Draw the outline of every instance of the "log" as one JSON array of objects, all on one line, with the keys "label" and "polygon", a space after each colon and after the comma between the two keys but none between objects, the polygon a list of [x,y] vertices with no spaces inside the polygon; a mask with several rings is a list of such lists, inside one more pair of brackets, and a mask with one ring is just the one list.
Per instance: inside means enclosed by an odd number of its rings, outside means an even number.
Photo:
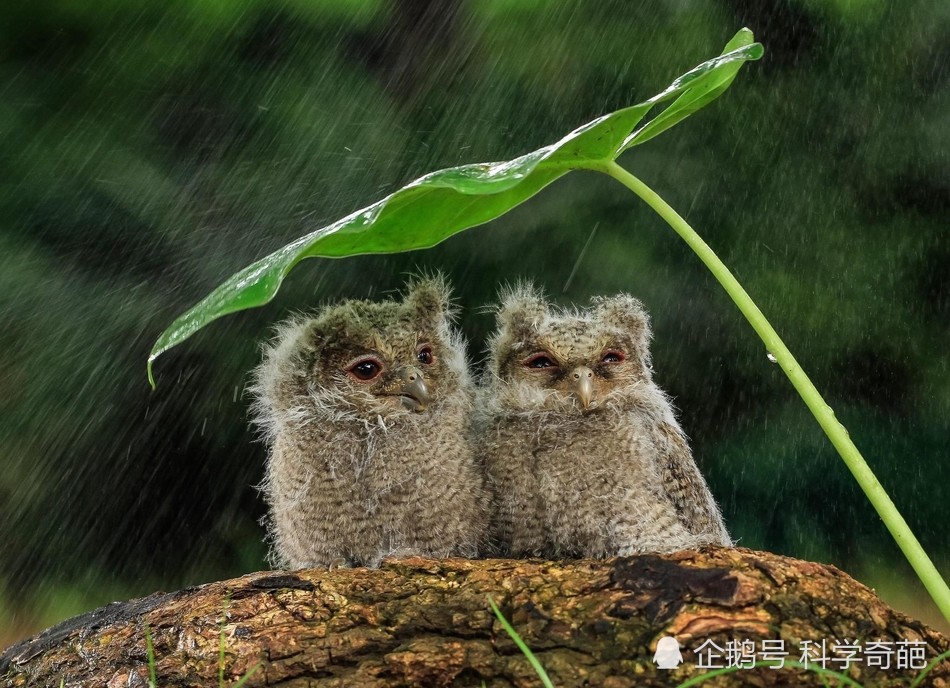
[{"label": "log", "polygon": [[[675,685],[732,664],[733,672],[706,679],[706,686],[823,686],[826,679],[814,671],[779,665],[779,660],[799,661],[803,644],[825,642],[827,666],[868,687],[908,686],[924,665],[950,649],[950,639],[884,604],[871,590],[834,567],[741,548],[709,548],[666,555],[645,555],[600,561],[482,560],[409,558],[386,560],[380,568],[264,572],[108,606],[65,622],[7,649],[0,657],[0,686],[147,686],[150,668],[161,688],[219,685],[219,669],[225,685],[300,687],[313,686],[541,686],[538,675],[489,608],[490,595],[558,686],[650,687]],[[918,685],[950,687],[950,660],[942,659]],[[677,668],[661,668],[652,661],[663,636],[675,636],[683,663],[670,656],[668,639],[660,662]],[[146,629],[154,646],[150,662]]]}]

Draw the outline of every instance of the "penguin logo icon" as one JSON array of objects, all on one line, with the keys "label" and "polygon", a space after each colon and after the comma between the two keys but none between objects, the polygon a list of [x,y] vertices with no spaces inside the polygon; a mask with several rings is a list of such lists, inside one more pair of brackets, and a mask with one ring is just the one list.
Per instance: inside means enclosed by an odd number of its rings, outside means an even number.
[{"label": "penguin logo icon", "polygon": [[655,654],[653,660],[659,669],[675,669],[683,660],[679,644],[675,637],[671,636],[664,636],[658,640]]}]

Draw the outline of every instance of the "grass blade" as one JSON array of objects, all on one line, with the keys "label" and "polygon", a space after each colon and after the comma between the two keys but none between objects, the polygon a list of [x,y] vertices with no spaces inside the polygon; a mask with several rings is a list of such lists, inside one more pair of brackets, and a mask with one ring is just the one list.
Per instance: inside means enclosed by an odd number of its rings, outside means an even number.
[{"label": "grass blade", "polygon": [[950,657],[950,650],[947,650],[939,655],[927,665],[917,677],[909,684],[909,688],[917,688],[928,674],[942,661]]},{"label": "grass blade", "polygon": [[[823,682],[827,684],[827,678],[835,678],[843,685],[847,685],[853,688],[864,688],[860,683],[845,674],[811,664],[807,665],[793,660],[786,660],[783,667],[774,671],[781,671],[791,668],[801,669],[819,674]],[[710,671],[699,676],[695,676],[676,686],[676,688],[691,688],[719,676],[751,668],[747,666],[731,666]],[[752,667],[765,666],[770,666],[768,662],[760,662],[752,663]]]},{"label": "grass blade", "polygon": [[488,599],[489,604],[497,619],[522,653],[527,659],[546,688],[555,688],[542,665],[520,636],[506,619],[490,595]]},{"label": "grass blade", "polygon": [[241,688],[258,670],[262,668],[262,663],[257,663],[259,664],[254,665],[251,669],[234,684],[233,688]]},{"label": "grass blade", "polygon": [[154,647],[149,626],[146,624],[144,628],[146,643],[148,669],[149,675],[148,684],[149,688],[157,688],[157,684],[156,665]]}]

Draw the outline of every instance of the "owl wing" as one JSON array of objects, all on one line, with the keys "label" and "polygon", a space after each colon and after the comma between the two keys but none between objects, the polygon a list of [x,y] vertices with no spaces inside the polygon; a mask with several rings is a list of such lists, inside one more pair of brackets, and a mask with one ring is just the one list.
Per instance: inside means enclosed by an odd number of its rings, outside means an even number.
[{"label": "owl wing", "polygon": [[680,519],[691,533],[709,537],[709,543],[731,546],[732,542],[725,527],[721,514],[709,489],[693,458],[685,436],[677,426],[661,420],[656,427],[659,466],[664,488]]}]

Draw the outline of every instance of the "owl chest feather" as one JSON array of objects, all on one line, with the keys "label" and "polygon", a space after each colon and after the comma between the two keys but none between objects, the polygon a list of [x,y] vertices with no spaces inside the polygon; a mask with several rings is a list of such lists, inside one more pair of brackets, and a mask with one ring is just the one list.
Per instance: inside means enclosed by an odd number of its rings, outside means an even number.
[{"label": "owl chest feather", "polygon": [[514,455],[498,458],[489,469],[516,472],[521,476],[514,482],[535,493],[548,505],[556,505],[568,500],[577,501],[608,498],[614,494],[649,483],[656,474],[657,457],[647,421],[632,414],[606,410],[585,414],[560,414],[550,413],[521,417],[510,417],[500,423],[499,432],[506,437],[504,444]]},{"label": "owl chest feather", "polygon": [[447,438],[462,436],[466,429],[456,420],[460,414],[447,412],[448,420],[436,423],[430,414],[446,410],[439,405],[423,416],[406,415],[391,419],[364,420],[345,423],[314,423],[278,438],[272,457],[274,472],[298,484],[301,499],[317,505],[325,500],[324,496],[331,496],[335,506],[352,503],[354,512],[367,515],[375,514],[387,503],[400,503],[438,490],[440,485],[459,477],[456,469],[465,464],[465,456],[439,451]]}]

